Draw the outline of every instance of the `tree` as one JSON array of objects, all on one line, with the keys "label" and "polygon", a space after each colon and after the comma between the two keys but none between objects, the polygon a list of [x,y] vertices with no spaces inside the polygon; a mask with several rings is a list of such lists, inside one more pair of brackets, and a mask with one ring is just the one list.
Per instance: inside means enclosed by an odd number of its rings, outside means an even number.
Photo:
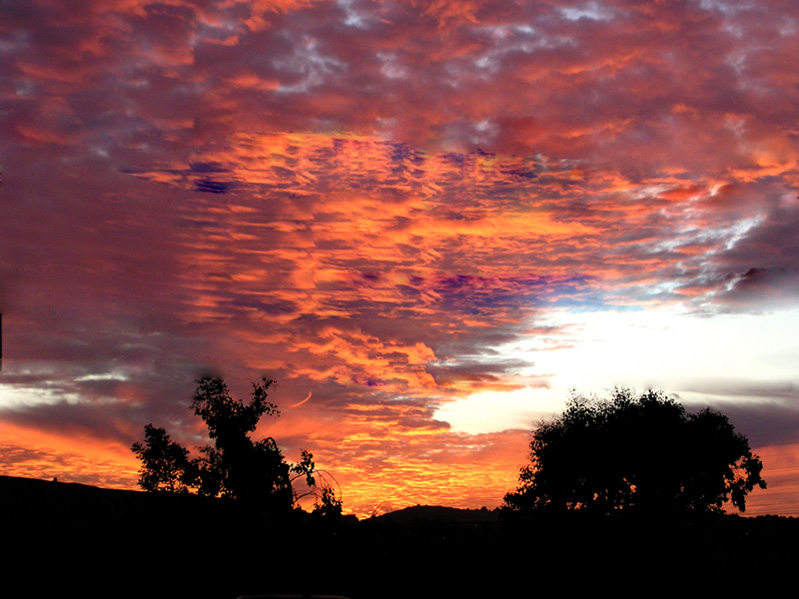
[{"label": "tree", "polygon": [[145,428],[145,444],[133,443],[132,451],[137,454],[142,463],[139,483],[141,487],[147,491],[164,491],[182,493],[186,493],[193,484],[196,476],[195,468],[188,458],[188,451],[179,444],[172,441],[164,429],[148,424]]},{"label": "tree", "polygon": [[530,444],[530,462],[520,470],[518,490],[505,496],[505,505],[512,510],[524,512],[537,509],[558,510],[584,510],[609,514],[618,510],[652,513],[720,512],[727,501],[743,513],[747,494],[757,486],[765,488],[767,483],[761,478],[762,462],[751,452],[747,438],[736,431],[725,416],[708,408],[691,415],[679,404],[661,392],[647,391],[638,395],[631,390],[616,388],[607,402],[572,394],[564,412],[554,420],[541,422],[533,432]]},{"label": "tree", "polygon": [[204,378],[199,380],[192,402],[193,412],[206,423],[209,438],[215,442],[200,449],[204,457],[197,462],[198,466],[201,493],[238,499],[243,502],[261,504],[273,509],[291,506],[293,500],[289,475],[290,469],[274,439],[270,437],[254,443],[250,436],[263,415],[279,416],[276,405],[267,400],[267,391],[274,381],[263,379],[261,383],[254,383],[251,401],[247,404],[232,398],[223,379]]},{"label": "tree", "polygon": [[234,399],[222,379],[206,377],[199,380],[191,403],[194,413],[204,421],[213,444],[200,447],[200,457],[189,459],[189,451],[171,440],[164,429],[156,428],[151,424],[145,426],[145,444],[135,443],[132,448],[142,461],[139,484],[146,491],[191,492],[201,495],[228,498],[269,511],[287,510],[296,504],[297,497],[292,483],[303,477],[310,492],[324,494],[324,488],[317,489],[314,475],[316,469],[311,452],[302,450],[300,463],[288,464],[274,438],[270,437],[255,442],[250,436],[264,415],[276,417],[280,414],[275,404],[267,400],[268,390],[273,384],[272,380],[264,379],[259,383],[253,383],[253,393],[249,403]]}]

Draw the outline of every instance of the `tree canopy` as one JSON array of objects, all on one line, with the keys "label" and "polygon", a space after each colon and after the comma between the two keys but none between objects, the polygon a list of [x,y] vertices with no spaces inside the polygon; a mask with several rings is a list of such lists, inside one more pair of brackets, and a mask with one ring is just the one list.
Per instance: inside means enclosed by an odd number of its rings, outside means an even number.
[{"label": "tree canopy", "polygon": [[[233,398],[222,378],[199,378],[191,404],[195,414],[205,422],[212,444],[200,447],[200,457],[190,458],[189,451],[171,439],[164,429],[146,425],[144,443],[133,443],[132,450],[142,462],[139,484],[146,491],[193,493],[206,496],[231,498],[270,511],[289,509],[304,495],[313,494],[317,499],[317,510],[326,514],[341,512],[341,503],[324,477],[320,486],[316,483],[320,474],[313,461],[313,454],[302,449],[300,462],[288,464],[274,438],[270,437],[255,442],[250,436],[263,416],[277,417],[280,413],[276,405],[266,399],[273,380],[265,379],[253,385],[252,396],[248,404]],[[302,478],[308,490],[302,493],[295,490],[294,482]]]},{"label": "tree canopy", "polygon": [[148,423],[145,427],[145,442],[133,444],[132,449],[139,457],[142,462],[142,467],[140,471],[139,485],[146,491],[164,491],[178,493],[188,492],[196,477],[194,466],[189,459],[188,450],[172,440],[163,428],[157,428]]},{"label": "tree canopy", "polygon": [[518,490],[505,495],[505,505],[514,511],[545,510],[584,510],[606,513],[622,510],[646,513],[681,512],[719,512],[727,501],[743,512],[747,494],[757,486],[765,488],[767,483],[761,478],[762,462],[751,451],[746,437],[736,432],[726,416],[709,408],[691,415],[678,403],[661,392],[649,390],[638,395],[633,390],[616,388],[610,399],[604,401],[573,394],[564,412],[554,420],[541,422],[533,432],[530,447],[529,463],[520,470]]}]

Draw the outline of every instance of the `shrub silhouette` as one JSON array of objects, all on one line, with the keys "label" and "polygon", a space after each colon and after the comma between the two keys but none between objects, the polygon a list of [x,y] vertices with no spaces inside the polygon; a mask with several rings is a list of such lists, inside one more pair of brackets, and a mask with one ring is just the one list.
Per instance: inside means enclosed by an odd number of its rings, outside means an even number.
[{"label": "shrub silhouette", "polygon": [[515,511],[546,510],[584,510],[607,514],[620,510],[651,514],[655,513],[720,512],[727,501],[744,512],[746,495],[757,486],[765,488],[767,483],[761,478],[762,462],[751,452],[747,438],[736,432],[725,416],[708,408],[692,415],[662,392],[648,391],[637,396],[632,390],[616,388],[608,402],[572,395],[564,412],[556,420],[543,422],[534,430],[530,446],[530,463],[521,469],[518,490],[505,496],[505,506]]},{"label": "shrub silhouette", "polygon": [[[250,436],[264,415],[276,417],[280,414],[275,404],[267,400],[267,392],[274,382],[268,378],[254,384],[251,400],[247,403],[232,398],[222,378],[199,378],[191,406],[196,414],[204,421],[213,444],[200,447],[201,457],[190,459],[188,450],[172,440],[163,428],[145,425],[145,443],[134,443],[132,449],[142,462],[139,484],[145,491],[190,492],[205,496],[230,498],[267,511],[290,510],[303,495],[312,494],[317,497],[317,504],[329,511],[341,510],[341,503],[332,488],[325,484],[317,485],[317,470],[310,452],[302,450],[300,463],[288,464],[272,436],[255,442]],[[303,477],[309,491],[301,494],[294,490],[293,482]]]}]

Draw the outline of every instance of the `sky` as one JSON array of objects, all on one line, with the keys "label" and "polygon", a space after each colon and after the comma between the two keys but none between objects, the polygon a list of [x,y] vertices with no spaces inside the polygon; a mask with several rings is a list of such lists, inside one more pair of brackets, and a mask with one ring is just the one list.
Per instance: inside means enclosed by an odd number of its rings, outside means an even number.
[{"label": "sky", "polygon": [[248,398],[253,380],[273,378],[280,417],[262,421],[257,436],[274,436],[290,462],[306,447],[339,484],[345,509],[362,516],[418,504],[495,508],[515,486],[534,424],[561,412],[571,390],[606,397],[614,386],[663,389],[692,411],[709,406],[726,414],[763,460],[768,489],[751,493],[746,514],[799,515],[799,7],[795,0],[518,1],[139,0],[7,0],[0,2],[0,308],[2,315],[2,370],[0,374],[0,473],[135,489],[139,464],[130,449],[151,422],[191,448],[204,443],[202,425],[188,407],[199,376],[224,376],[235,397]]}]

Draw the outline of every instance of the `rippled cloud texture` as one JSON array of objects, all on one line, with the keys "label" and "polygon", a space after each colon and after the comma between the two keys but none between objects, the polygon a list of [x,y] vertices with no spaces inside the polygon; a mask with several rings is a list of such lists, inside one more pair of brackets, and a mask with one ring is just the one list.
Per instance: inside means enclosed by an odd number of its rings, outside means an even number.
[{"label": "rippled cloud texture", "polygon": [[0,4],[0,203],[0,307],[3,313],[3,360],[0,378],[0,462],[5,473],[133,487],[138,467],[128,449],[151,421],[192,446],[202,439],[188,408],[196,377],[208,372],[225,376],[237,396],[247,396],[249,382],[267,375],[280,383],[272,396],[284,413],[260,431],[277,437],[290,460],[305,446],[341,483],[346,507],[360,514],[419,502],[465,507],[495,506],[514,484],[533,420],[560,410],[571,386],[600,393],[614,384],[662,387],[690,404],[721,408],[762,454],[770,489],[752,496],[753,510],[799,514],[797,495],[799,279],[799,7],[793,0],[605,1],[253,1],[40,0]]}]

